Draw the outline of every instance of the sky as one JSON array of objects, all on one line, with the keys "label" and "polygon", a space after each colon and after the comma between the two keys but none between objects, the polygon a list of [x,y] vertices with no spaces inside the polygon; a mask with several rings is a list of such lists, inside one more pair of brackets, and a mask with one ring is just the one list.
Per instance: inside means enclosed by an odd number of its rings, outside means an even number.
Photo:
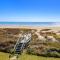
[{"label": "sky", "polygon": [[60,0],[0,0],[0,22],[60,22]]}]

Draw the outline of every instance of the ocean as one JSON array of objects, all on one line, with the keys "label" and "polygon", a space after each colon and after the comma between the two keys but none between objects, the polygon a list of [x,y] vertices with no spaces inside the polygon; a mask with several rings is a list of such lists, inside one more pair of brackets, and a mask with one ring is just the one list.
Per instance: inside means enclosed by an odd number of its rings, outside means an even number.
[{"label": "ocean", "polygon": [[21,25],[28,26],[60,26],[60,22],[0,22],[0,25],[16,25],[23,26]]}]

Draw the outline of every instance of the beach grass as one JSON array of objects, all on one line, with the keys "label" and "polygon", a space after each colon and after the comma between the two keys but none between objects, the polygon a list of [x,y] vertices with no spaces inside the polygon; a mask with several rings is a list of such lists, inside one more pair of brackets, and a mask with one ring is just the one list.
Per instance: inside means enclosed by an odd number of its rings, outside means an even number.
[{"label": "beach grass", "polygon": [[[60,60],[60,58],[47,57],[37,56],[33,55],[29,55],[25,53],[24,52],[21,56],[20,54],[18,60]],[[0,60],[9,60],[9,54],[7,53],[0,52]]]},{"label": "beach grass", "polygon": [[0,60],[9,60],[9,54],[7,53],[0,52]]}]

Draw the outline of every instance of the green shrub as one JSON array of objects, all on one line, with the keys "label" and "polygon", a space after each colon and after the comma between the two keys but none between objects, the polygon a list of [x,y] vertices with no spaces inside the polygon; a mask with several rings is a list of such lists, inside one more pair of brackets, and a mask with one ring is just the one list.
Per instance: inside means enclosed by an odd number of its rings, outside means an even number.
[{"label": "green shrub", "polygon": [[32,48],[28,48],[27,51],[28,54],[35,54],[33,49]]},{"label": "green shrub", "polygon": [[40,52],[35,52],[37,51],[33,48],[29,48],[27,51],[28,54],[31,54],[40,56],[51,57],[56,57],[60,58],[60,52],[59,54],[58,49],[54,48],[48,49],[46,49],[41,52],[39,51]]},{"label": "green shrub", "polygon": [[42,56],[51,57],[59,57],[60,59],[60,54],[58,52],[54,51],[55,52],[47,52],[46,54],[42,54]]}]

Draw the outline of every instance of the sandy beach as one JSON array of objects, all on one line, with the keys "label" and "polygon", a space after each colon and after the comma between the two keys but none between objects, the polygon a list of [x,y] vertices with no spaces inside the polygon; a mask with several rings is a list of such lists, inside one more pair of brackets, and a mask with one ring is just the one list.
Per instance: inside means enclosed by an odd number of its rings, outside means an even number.
[{"label": "sandy beach", "polygon": [[36,30],[46,29],[59,30],[60,30],[60,26],[25,26],[13,25],[0,25],[0,28],[19,28],[32,29],[38,29]]}]

